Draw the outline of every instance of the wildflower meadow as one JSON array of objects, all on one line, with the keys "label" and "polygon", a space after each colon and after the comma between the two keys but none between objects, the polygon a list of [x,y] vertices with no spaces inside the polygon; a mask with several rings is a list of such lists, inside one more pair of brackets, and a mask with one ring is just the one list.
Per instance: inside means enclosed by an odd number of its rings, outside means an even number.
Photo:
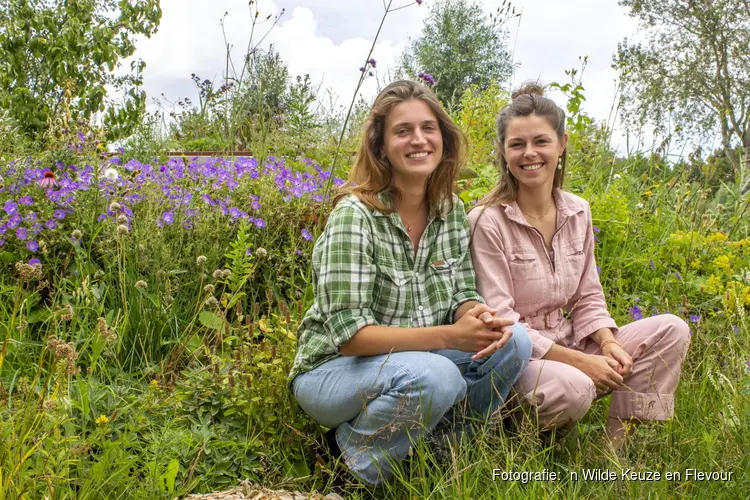
[{"label": "wildflower meadow", "polygon": [[[314,93],[299,79],[284,91],[290,102],[282,110],[233,108],[249,102],[239,85],[206,95],[206,110],[188,106],[165,127],[144,114],[120,140],[111,139],[106,128],[76,116],[66,104],[46,124],[44,133],[30,138],[14,120],[0,117],[0,499],[43,499],[176,498],[232,488],[243,481],[274,488],[325,494],[331,491],[331,475],[315,462],[312,450],[325,431],[302,412],[289,391],[287,378],[297,345],[296,328],[312,300],[311,251],[330,211],[330,198],[345,181],[367,106],[353,102],[346,116],[309,111],[304,105]],[[608,125],[592,121],[580,109],[585,91],[580,78],[558,86],[568,109],[569,155],[565,188],[590,201],[595,227],[596,257],[609,308],[618,324],[668,312],[687,320],[693,334],[677,392],[674,419],[637,426],[627,448],[617,454],[608,447],[603,429],[609,398],[600,399],[577,426],[555,433],[539,432],[528,409],[511,422],[498,414],[491,424],[443,458],[422,442],[415,443],[409,462],[397,469],[396,479],[375,491],[353,484],[343,491],[347,498],[746,498],[750,491],[750,203],[746,172],[732,169],[722,154],[669,158],[658,149],[622,153],[611,146]],[[464,88],[449,111],[471,144],[465,168],[456,189],[469,209],[496,182],[494,116],[510,97],[506,86],[495,83]],[[195,151],[198,138],[221,151],[211,155],[167,155],[167,151]],[[363,55],[360,85],[378,66],[371,52]],[[440,75],[422,71],[414,76],[440,92]],[[584,471],[611,471],[617,479],[584,479]],[[235,155],[240,148],[256,154]]]}]

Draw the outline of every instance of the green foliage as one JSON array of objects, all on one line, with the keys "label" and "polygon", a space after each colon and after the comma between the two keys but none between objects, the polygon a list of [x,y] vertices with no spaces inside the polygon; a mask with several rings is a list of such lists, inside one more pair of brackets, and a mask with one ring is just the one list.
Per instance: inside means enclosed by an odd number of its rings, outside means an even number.
[{"label": "green foliage", "polygon": [[[132,55],[135,49],[135,37],[142,35],[148,37],[156,31],[162,14],[158,0],[120,1],[78,0],[74,2],[33,0],[1,0],[0,5],[0,108],[8,111],[13,121],[26,136],[37,137],[53,122],[59,122],[59,128],[75,127],[79,120],[89,121],[95,113],[106,111],[104,120],[110,139],[127,136],[138,122],[145,109],[145,94],[140,90],[143,61],[131,63],[132,74],[116,78],[112,74],[119,61]],[[125,91],[125,102],[121,107],[105,106],[107,84]]]},{"label": "green foliage", "polygon": [[495,163],[496,138],[495,119],[499,111],[508,101],[509,96],[506,91],[502,90],[497,83],[492,83],[485,89],[481,89],[477,86],[471,86],[463,94],[453,118],[457,125],[465,132],[469,145],[466,168],[459,183],[462,189],[460,196],[464,202],[478,199],[490,189],[497,180],[498,175]]},{"label": "green foliage", "polygon": [[492,83],[505,81],[511,75],[512,65],[506,42],[507,35],[504,26],[508,20],[516,16],[515,10],[509,2],[505,0],[493,15],[486,16],[481,3],[464,0],[436,0],[433,4],[420,36],[412,42],[402,55],[402,69],[411,79],[416,79],[419,72],[431,74],[436,80],[435,91],[449,110],[453,110],[459,102],[464,92],[473,84],[484,90]]},{"label": "green foliage", "polygon": [[[741,170],[740,158],[734,154],[733,145],[743,143],[746,149],[750,148],[750,71],[750,13],[746,0],[725,0],[714,2],[685,2],[677,0],[621,0],[620,4],[630,8],[630,15],[639,19],[647,37],[646,43],[629,43],[627,39],[618,46],[614,64],[621,74],[624,116],[633,127],[639,128],[646,124],[653,124],[667,134],[676,133],[680,135],[720,133],[723,148],[736,170]],[[750,172],[750,159],[746,158],[742,170]]]}]

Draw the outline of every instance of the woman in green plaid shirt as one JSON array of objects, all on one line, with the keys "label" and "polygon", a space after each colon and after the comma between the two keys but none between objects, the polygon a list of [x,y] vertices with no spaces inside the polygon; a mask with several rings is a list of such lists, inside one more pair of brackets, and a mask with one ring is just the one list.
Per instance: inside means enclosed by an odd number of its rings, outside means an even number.
[{"label": "woman in green plaid shirt", "polygon": [[530,358],[532,344],[522,325],[497,317],[477,293],[469,249],[469,226],[462,202],[452,191],[461,166],[465,140],[430,89],[416,82],[400,81],[387,86],[376,99],[364,127],[363,140],[343,193],[334,200],[335,207],[313,251],[315,302],[307,312],[298,331],[299,347],[290,376],[293,393],[304,411],[322,425],[332,429],[327,436],[329,444],[358,478],[374,486],[391,477],[394,464],[406,457],[413,442],[442,422],[451,422],[455,405],[464,401],[463,411],[486,418],[504,403],[511,388]]}]

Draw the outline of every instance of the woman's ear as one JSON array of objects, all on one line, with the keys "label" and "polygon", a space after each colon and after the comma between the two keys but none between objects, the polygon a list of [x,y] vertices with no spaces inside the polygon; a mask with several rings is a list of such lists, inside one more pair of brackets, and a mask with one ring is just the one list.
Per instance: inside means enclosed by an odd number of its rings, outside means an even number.
[{"label": "woman's ear", "polygon": [[560,157],[566,150],[566,149],[568,141],[568,134],[566,133],[562,136],[561,144]]}]

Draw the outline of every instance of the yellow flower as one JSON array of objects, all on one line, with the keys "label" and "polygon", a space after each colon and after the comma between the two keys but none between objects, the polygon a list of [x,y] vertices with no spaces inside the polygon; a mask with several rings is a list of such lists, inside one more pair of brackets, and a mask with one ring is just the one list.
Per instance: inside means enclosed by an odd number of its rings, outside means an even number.
[{"label": "yellow flower", "polygon": [[645,196],[650,196],[654,193],[650,190],[649,190],[644,193]]},{"label": "yellow flower", "polygon": [[720,277],[712,274],[708,279],[705,285],[705,289],[708,293],[713,294],[718,294],[723,292],[724,286],[722,282]]},{"label": "yellow flower", "polygon": [[102,414],[95,419],[95,423],[98,425],[104,425],[108,423],[109,422],[109,418],[105,415]]},{"label": "yellow flower", "polygon": [[158,381],[156,379],[152,379],[150,383],[150,385],[154,388],[158,388]]},{"label": "yellow flower", "polygon": [[720,232],[715,232],[717,233],[713,233],[707,237],[707,241],[712,243],[715,242],[722,242],[727,240],[727,236],[724,234]]},{"label": "yellow flower", "polygon": [[731,266],[730,263],[730,258],[726,255],[721,255],[714,259],[713,264],[716,268],[721,269],[725,271],[729,271]]}]

